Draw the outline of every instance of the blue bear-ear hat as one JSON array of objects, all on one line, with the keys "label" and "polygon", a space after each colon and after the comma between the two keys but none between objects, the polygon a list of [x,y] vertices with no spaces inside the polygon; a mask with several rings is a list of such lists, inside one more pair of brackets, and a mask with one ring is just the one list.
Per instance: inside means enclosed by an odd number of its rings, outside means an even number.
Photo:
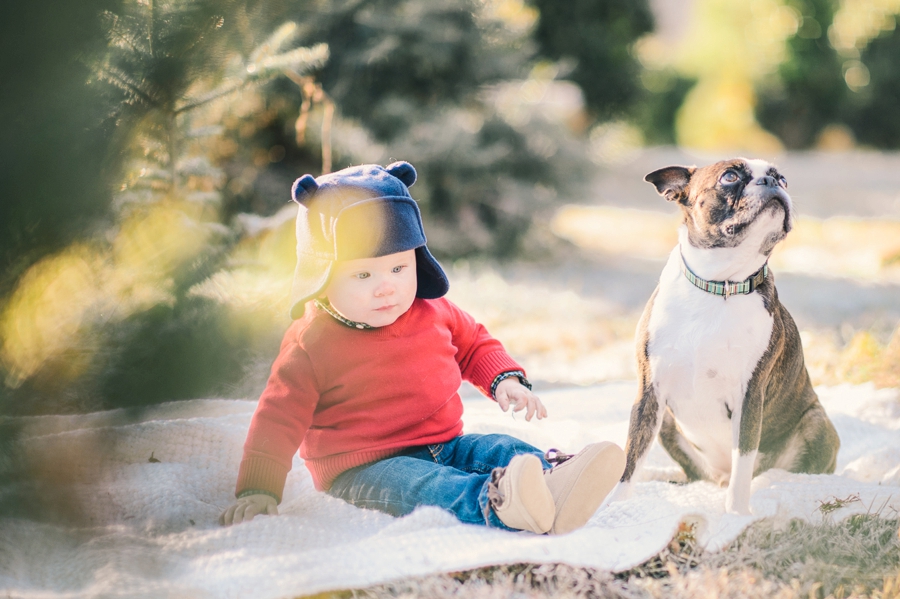
[{"label": "blue bear-ear hat", "polygon": [[384,167],[377,165],[360,165],[317,177],[307,174],[297,179],[291,187],[292,198],[299,206],[296,224],[297,261],[292,288],[291,318],[296,319],[303,317],[306,302],[319,296],[328,284],[334,263],[339,260],[375,257],[415,249],[418,284],[416,297],[431,299],[442,297],[449,290],[449,282],[441,266],[428,249],[420,212],[417,204],[408,191],[417,178],[415,168],[407,162],[400,161]]}]

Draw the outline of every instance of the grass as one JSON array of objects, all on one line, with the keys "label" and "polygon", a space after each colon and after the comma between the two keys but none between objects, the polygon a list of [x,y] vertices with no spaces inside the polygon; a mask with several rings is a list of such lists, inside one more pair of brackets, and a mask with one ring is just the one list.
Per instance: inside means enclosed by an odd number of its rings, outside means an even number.
[{"label": "grass", "polygon": [[665,550],[643,564],[620,573],[556,564],[523,564],[482,568],[470,571],[407,579],[366,588],[315,595],[316,599],[458,598],[487,599],[514,597],[519,599],[576,598],[645,599],[666,597],[675,599],[718,598],[775,598],[900,599],[900,540],[898,536],[898,520],[877,515],[856,515],[837,523],[826,519],[817,525],[794,520],[785,528],[778,528],[770,521],[763,520],[752,525],[726,549],[720,552],[705,552],[696,545],[692,528],[684,525]]},{"label": "grass", "polygon": [[543,381],[588,385],[605,380],[634,378],[634,331],[641,310],[625,310],[609,302],[586,298],[570,289],[556,288],[548,284],[513,282],[495,267],[484,265],[478,266],[461,263],[449,268],[448,276],[452,282],[448,297],[470,313],[522,363],[526,370]]}]

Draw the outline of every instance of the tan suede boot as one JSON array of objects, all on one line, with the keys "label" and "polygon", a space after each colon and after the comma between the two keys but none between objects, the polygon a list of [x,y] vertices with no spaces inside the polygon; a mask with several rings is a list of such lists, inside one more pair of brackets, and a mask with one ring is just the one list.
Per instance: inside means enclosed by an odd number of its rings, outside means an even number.
[{"label": "tan suede boot", "polygon": [[625,466],[625,456],[623,450],[612,442],[602,442],[589,445],[576,455],[570,456],[554,450],[547,451],[546,459],[557,464],[544,472],[544,478],[555,502],[555,518],[549,534],[565,534],[583,526],[591,517],[621,477]]},{"label": "tan suede boot", "polygon": [[532,454],[516,455],[509,463],[507,467],[494,469],[488,489],[490,504],[499,519],[507,526],[514,529],[530,531],[539,534],[545,534],[553,524],[555,514],[554,501],[545,481],[542,463],[538,457]]}]

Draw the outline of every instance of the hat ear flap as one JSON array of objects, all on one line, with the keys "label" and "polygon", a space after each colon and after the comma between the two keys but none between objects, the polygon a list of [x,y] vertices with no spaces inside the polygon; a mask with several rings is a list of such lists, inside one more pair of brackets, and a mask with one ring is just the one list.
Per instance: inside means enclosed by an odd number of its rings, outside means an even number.
[{"label": "hat ear flap", "polygon": [[292,194],[292,199],[296,202],[302,204],[312,198],[318,189],[318,184],[313,176],[309,174],[306,174],[293,183],[291,192]]},{"label": "hat ear flap", "polygon": [[398,161],[387,166],[385,169],[388,173],[395,177],[405,184],[407,187],[411,187],[417,180],[417,174],[415,168],[410,163],[403,161]]}]

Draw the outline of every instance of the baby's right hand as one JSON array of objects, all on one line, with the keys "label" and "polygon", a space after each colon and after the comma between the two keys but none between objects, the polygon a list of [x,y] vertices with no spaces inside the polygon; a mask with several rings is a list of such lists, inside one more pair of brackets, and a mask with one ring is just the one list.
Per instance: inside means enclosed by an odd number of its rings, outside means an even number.
[{"label": "baby's right hand", "polygon": [[264,494],[252,494],[240,498],[232,505],[227,508],[220,516],[219,520],[221,525],[226,526],[252,520],[257,514],[278,515],[276,499],[271,496]]}]

